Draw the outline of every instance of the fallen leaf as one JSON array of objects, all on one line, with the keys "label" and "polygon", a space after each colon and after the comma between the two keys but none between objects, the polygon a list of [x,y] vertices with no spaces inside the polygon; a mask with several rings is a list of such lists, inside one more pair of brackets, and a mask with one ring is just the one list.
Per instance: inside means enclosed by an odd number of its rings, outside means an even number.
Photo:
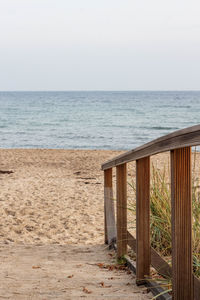
[{"label": "fallen leaf", "polygon": [[96,265],[100,268],[105,268],[105,265],[102,263],[97,263]]},{"label": "fallen leaf", "polygon": [[124,265],[120,265],[116,267],[118,268],[116,269],[121,270],[127,270],[127,267]]},{"label": "fallen leaf", "polygon": [[39,266],[32,266],[32,269],[38,269],[42,267]]},{"label": "fallen leaf", "polygon": [[106,286],[105,286],[104,282],[100,282],[101,287],[105,288],[109,288],[113,286],[112,285]]},{"label": "fallen leaf", "polygon": [[87,294],[91,294],[93,292],[84,287],[83,290],[83,292]]}]

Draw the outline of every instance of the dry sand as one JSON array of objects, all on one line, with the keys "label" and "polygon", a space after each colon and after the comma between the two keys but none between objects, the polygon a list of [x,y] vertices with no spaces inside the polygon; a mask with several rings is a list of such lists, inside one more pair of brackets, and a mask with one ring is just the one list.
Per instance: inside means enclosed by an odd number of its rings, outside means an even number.
[{"label": "dry sand", "polygon": [[[120,151],[112,151],[56,150],[10,150],[0,149],[0,170],[14,172],[9,174],[0,172],[0,214],[1,218],[0,229],[0,280],[2,284],[0,291],[0,299],[70,299],[86,297],[92,299],[151,299],[151,294],[145,295],[142,289],[135,286],[133,276],[125,271],[101,269],[95,263],[111,264],[113,259],[103,244],[104,240],[103,201],[103,173],[100,169],[101,163],[121,153]],[[169,157],[166,153],[153,158],[154,163],[160,167],[168,163]],[[130,164],[128,173],[130,182],[135,173],[135,164]],[[87,294],[87,290],[91,291],[91,294]]]},{"label": "dry sand", "polygon": [[29,299],[39,300],[60,299],[80,299],[84,298],[93,299],[151,299],[151,293],[145,295],[146,289],[138,288],[135,284],[134,276],[125,270],[109,269],[109,265],[116,264],[115,254],[108,251],[104,244],[103,201],[103,174],[100,168],[102,162],[120,153],[116,151],[84,151],[62,150],[8,150],[0,149],[0,181],[1,185],[0,198],[0,213],[1,217],[0,230],[0,299],[24,300]]},{"label": "dry sand", "polygon": [[44,300],[57,299],[61,300],[76,299],[108,299],[117,300],[121,299],[144,300],[153,298],[150,293],[146,294],[146,289],[135,285],[135,277],[129,271],[112,269],[113,258],[109,255],[114,255],[113,251],[109,251],[102,245],[74,245],[53,245],[35,246],[9,245],[0,248],[1,271],[0,272],[0,299],[23,300]]},{"label": "dry sand", "polygon": [[0,213],[1,217],[0,238],[0,242],[7,243],[44,244],[67,244],[71,243],[76,244],[96,244],[103,243],[103,174],[100,168],[101,163],[110,157],[117,154],[117,152],[97,151],[49,150],[0,150],[0,170],[15,172],[11,174],[0,174],[1,191],[0,194]]}]

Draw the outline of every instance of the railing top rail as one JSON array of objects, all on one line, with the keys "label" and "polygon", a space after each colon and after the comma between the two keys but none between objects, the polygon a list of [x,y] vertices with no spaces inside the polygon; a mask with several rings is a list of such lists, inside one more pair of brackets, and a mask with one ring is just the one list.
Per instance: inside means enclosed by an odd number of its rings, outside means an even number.
[{"label": "railing top rail", "polygon": [[102,170],[104,170],[126,163],[140,159],[145,157],[172,150],[184,147],[195,146],[200,145],[200,124],[198,125],[179,130],[169,134],[161,137],[143,145],[125,153],[114,158],[102,164]]}]

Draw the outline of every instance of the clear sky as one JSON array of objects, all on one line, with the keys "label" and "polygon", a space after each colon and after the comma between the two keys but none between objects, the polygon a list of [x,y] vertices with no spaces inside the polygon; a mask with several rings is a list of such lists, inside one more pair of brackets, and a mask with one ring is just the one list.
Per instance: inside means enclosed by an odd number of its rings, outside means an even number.
[{"label": "clear sky", "polygon": [[0,90],[190,90],[195,89],[200,91],[200,0],[80,0],[0,0]]}]

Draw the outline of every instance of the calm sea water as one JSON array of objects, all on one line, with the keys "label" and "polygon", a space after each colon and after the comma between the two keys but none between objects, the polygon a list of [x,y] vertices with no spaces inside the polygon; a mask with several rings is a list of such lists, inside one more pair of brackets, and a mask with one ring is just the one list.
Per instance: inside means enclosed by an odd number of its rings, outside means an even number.
[{"label": "calm sea water", "polygon": [[143,144],[156,138],[179,129],[200,123],[200,92],[144,92],[139,92],[0,92],[0,148],[39,148],[92,149],[131,149]]}]

